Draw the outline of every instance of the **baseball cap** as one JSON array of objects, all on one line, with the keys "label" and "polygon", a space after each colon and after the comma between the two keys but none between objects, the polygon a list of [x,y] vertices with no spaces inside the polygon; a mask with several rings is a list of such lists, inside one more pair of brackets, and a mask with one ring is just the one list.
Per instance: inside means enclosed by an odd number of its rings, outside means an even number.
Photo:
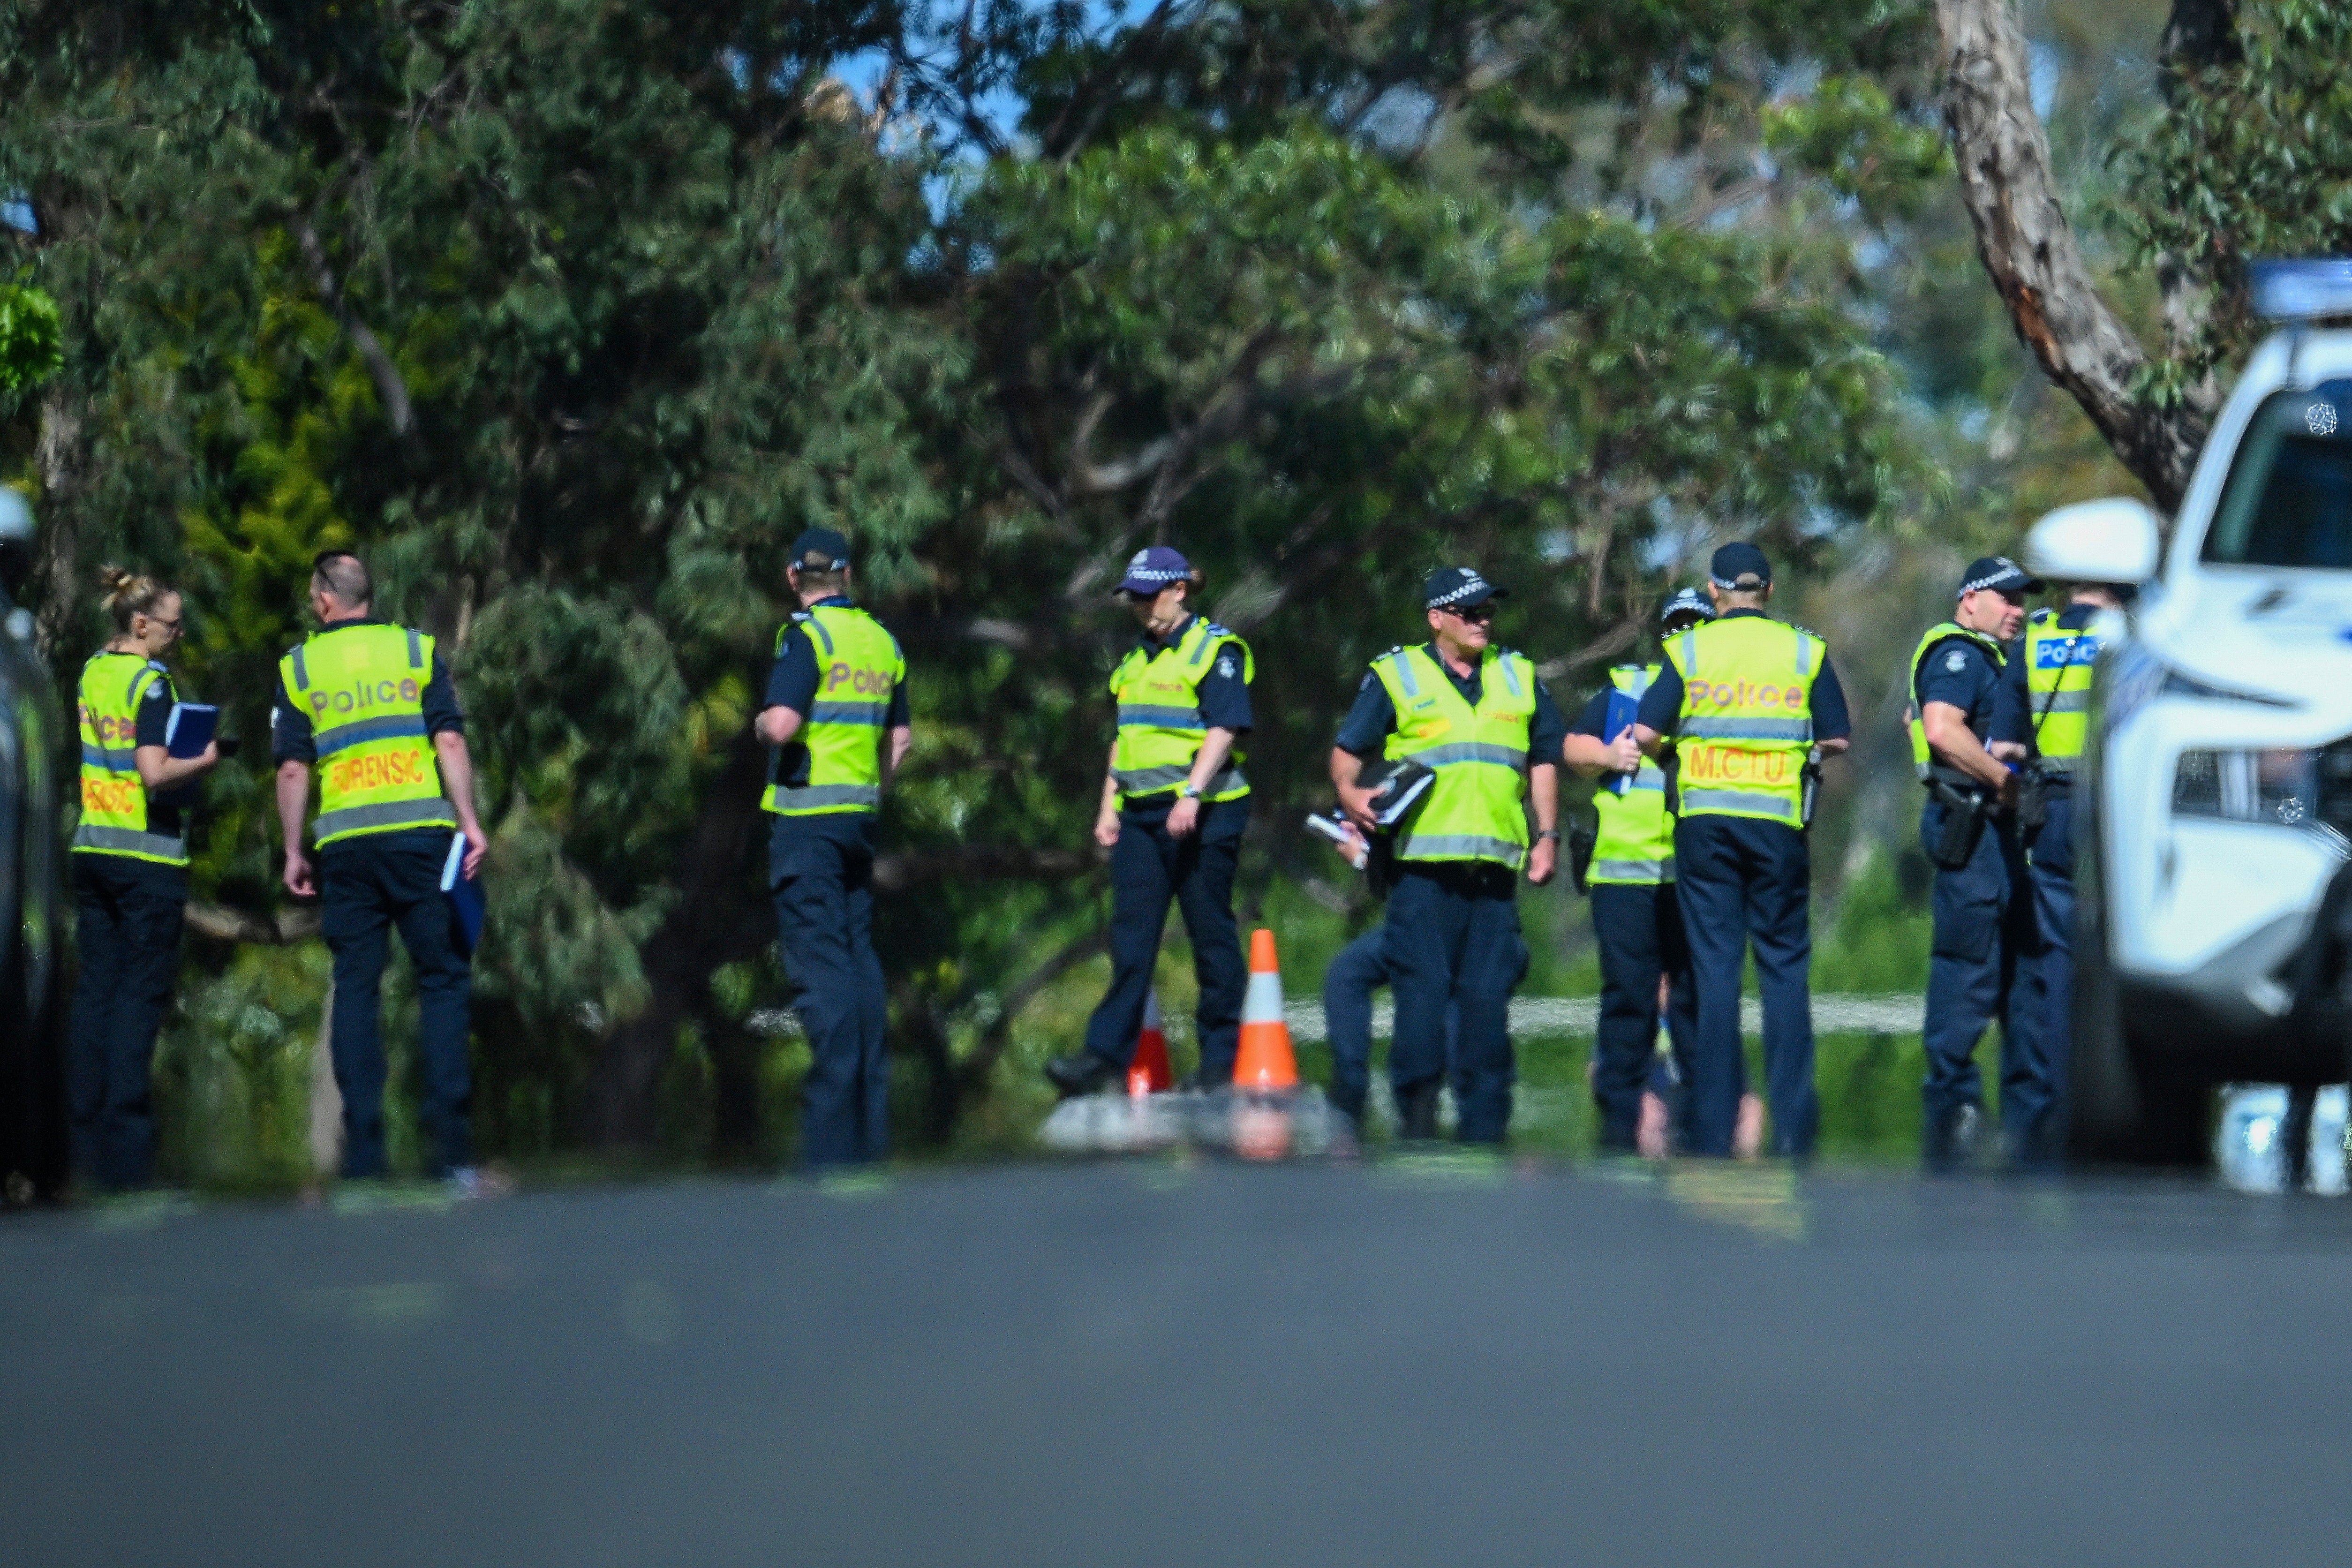
[{"label": "baseball cap", "polygon": [[813,569],[838,571],[849,565],[850,546],[845,535],[830,528],[814,527],[804,530],[794,542],[790,553],[790,564],[812,570],[811,557],[819,557],[829,564]]},{"label": "baseball cap", "polygon": [[1170,584],[1191,579],[1192,568],[1184,556],[1171,547],[1154,545],[1138,552],[1128,563],[1126,574],[1116,591],[1154,595]]},{"label": "baseball cap", "polygon": [[1432,572],[1423,584],[1426,608],[1470,608],[1497,598],[1508,596],[1508,590],[1490,584],[1475,569],[1466,567],[1444,567]]},{"label": "baseball cap", "polygon": [[1980,557],[1969,565],[1964,574],[1956,597],[1984,589],[2022,593],[2039,590],[2045,586],[2042,580],[2032,575],[2007,556]]},{"label": "baseball cap", "polygon": [[1696,588],[1684,587],[1677,590],[1666,599],[1660,612],[1661,624],[1671,621],[1679,615],[1695,614],[1706,620],[1715,619],[1716,613],[1711,601]]},{"label": "baseball cap", "polygon": [[1756,545],[1746,542],[1734,542],[1719,547],[1711,557],[1709,576],[1716,586],[1726,591],[1756,591],[1771,584],[1771,571],[1766,556]]}]

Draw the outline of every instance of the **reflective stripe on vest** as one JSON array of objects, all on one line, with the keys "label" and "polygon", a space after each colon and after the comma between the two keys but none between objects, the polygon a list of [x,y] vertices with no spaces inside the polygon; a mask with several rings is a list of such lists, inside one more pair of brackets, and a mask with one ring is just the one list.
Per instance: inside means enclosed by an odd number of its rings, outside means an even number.
[{"label": "reflective stripe on vest", "polygon": [[785,786],[781,781],[785,748],[772,749],[769,782],[761,800],[764,810],[784,816],[872,812],[879,808],[882,749],[893,694],[905,674],[905,662],[895,638],[867,613],[854,606],[821,604],[779,628],[775,647],[780,658],[792,636],[803,636],[816,653],[819,670],[817,694],[792,744],[807,752],[808,777],[801,786]]},{"label": "reflective stripe on vest", "polygon": [[1480,700],[1474,709],[1425,646],[1384,654],[1371,665],[1395,706],[1395,727],[1383,746],[1388,760],[1411,760],[1434,769],[1435,782],[1402,825],[1395,854],[1402,860],[1494,861],[1517,868],[1525,860],[1528,831],[1522,802],[1526,787],[1525,767],[1535,704],[1534,668],[1522,655],[1490,647],[1481,660]]},{"label": "reflective stripe on vest", "polygon": [[173,865],[188,863],[183,837],[150,832],[149,795],[136,766],[137,712],[151,688],[161,682],[163,696],[175,696],[164,668],[138,655],[101,652],[87,662],[79,679],[77,708],[81,755],[79,776],[80,818],[69,847],[76,852],[115,855]]},{"label": "reflective stripe on vest", "polygon": [[320,813],[312,831],[319,846],[358,836],[415,828],[457,826],[454,810],[443,795],[438,767],[424,714],[423,695],[431,679],[434,640],[411,627],[357,622],[328,626],[279,661],[287,693],[311,724],[320,783]]},{"label": "reflective stripe on vest", "polygon": [[[1133,799],[1177,789],[1188,782],[1209,725],[1198,704],[1198,689],[1228,648],[1240,651],[1244,683],[1255,679],[1254,656],[1243,638],[1197,615],[1170,645],[1151,653],[1140,646],[1131,648],[1109,678],[1108,689],[1117,704],[1117,728],[1110,773],[1124,798]],[[1212,802],[1232,800],[1250,793],[1242,767],[1246,759],[1238,741],[1225,765],[1211,779],[1201,798]]]},{"label": "reflective stripe on vest", "polygon": [[2029,706],[2026,720],[2033,728],[2033,747],[2047,766],[2056,771],[2069,771],[2086,747],[2093,679],[2102,640],[2087,630],[2071,631],[2059,627],[2057,616],[2045,610],[2037,613],[2027,624],[2021,657],[2025,659]]},{"label": "reflective stripe on vest", "polygon": [[1946,621],[1929,629],[1917,643],[1910,662],[1906,714],[1915,773],[1923,784],[1938,775],[1972,788],[1977,781],[1948,765],[1936,763],[1927,737],[1919,695],[1919,678],[1927,656],[1943,642],[1956,637],[1976,645],[1990,658],[1997,672],[2003,667],[2004,658],[2000,643],[1990,636]]},{"label": "reflective stripe on vest", "polygon": [[1677,809],[1681,816],[1723,815],[1802,825],[1803,766],[1811,742],[1811,691],[1826,658],[1821,641],[1804,630],[1759,616],[1738,616],[1697,625],[1672,638],[1666,649],[1683,680],[1683,698],[1675,734],[1679,773]]},{"label": "reflective stripe on vest", "polygon": [[[1597,832],[1592,862],[1587,873],[1587,884],[1653,885],[1673,880],[1673,818],[1664,808],[1664,773],[1645,757],[1622,796],[1605,787],[1597,789],[1592,798],[1597,818]],[[1615,690],[1639,700],[1657,677],[1660,665],[1615,667],[1608,674]]]}]

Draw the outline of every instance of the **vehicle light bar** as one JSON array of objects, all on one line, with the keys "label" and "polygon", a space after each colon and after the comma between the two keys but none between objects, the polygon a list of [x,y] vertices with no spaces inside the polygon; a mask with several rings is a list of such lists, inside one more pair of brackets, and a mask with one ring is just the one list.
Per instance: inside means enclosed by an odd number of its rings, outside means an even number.
[{"label": "vehicle light bar", "polygon": [[2255,313],[2266,320],[2290,321],[2352,315],[2352,258],[2317,258],[2255,261],[2249,264],[2252,299]]}]

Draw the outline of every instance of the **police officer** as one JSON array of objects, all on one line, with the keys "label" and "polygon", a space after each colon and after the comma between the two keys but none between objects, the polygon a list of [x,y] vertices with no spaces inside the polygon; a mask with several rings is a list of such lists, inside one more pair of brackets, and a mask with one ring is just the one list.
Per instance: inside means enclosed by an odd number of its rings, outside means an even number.
[{"label": "police officer", "polygon": [[1242,741],[1252,726],[1253,654],[1242,638],[1188,607],[1202,577],[1175,549],[1154,545],[1133,556],[1118,590],[1143,635],[1109,678],[1118,722],[1094,832],[1096,842],[1111,852],[1113,974],[1108,991],[1089,1018],[1083,1050],[1048,1062],[1046,1076],[1063,1094],[1084,1094],[1122,1079],[1133,1054],[1170,901],[1178,903],[1192,946],[1198,983],[1199,1084],[1209,1089],[1231,1082],[1247,975],[1231,902],[1240,843],[1250,813]]},{"label": "police officer", "polygon": [[1911,659],[1909,726],[1914,765],[1928,794],[1921,816],[1922,847],[1936,868],[1932,899],[1934,934],[1925,1019],[1924,1155],[1931,1168],[1945,1168],[1972,1159],[1982,1136],[1982,1096],[1973,1052],[1987,1024],[1998,1016],[2002,1029],[2001,1108],[2004,1131],[2012,1141],[2039,1125],[2051,1106],[2051,1078],[2019,967],[2039,950],[2015,815],[2019,782],[2006,757],[2018,749],[1998,734],[2005,645],[2023,624],[2025,597],[2042,584],[2004,556],[1974,561],[1962,579],[1953,619],[1928,628]]},{"label": "police officer", "polygon": [[[1447,567],[1432,573],[1423,588],[1431,643],[1392,649],[1373,661],[1331,752],[1331,775],[1343,808],[1360,829],[1372,830],[1375,792],[1359,782],[1367,761],[1412,762],[1434,770],[1434,784],[1395,828],[1396,879],[1390,894],[1383,948],[1397,1012],[1389,1065],[1403,1138],[1435,1136],[1439,1090],[1449,1071],[1444,1027],[1449,1001],[1458,1009],[1452,1071],[1462,1141],[1497,1142],[1507,1133],[1516,1069],[1508,1026],[1508,999],[1528,962],[1515,902],[1521,868],[1534,885],[1548,883],[1556,868],[1558,768],[1566,726],[1528,658],[1492,643],[1495,604],[1507,594],[1467,567]],[[1530,848],[1528,806],[1537,828]]]},{"label": "police officer", "polygon": [[[1323,989],[1326,1037],[1333,1058],[1330,1100],[1361,1131],[1369,1096],[1374,991],[1390,984],[1385,921],[1356,937],[1328,966]],[[1366,875],[1374,897],[1385,897],[1393,867],[1385,836],[1368,836],[1351,822],[1348,825],[1349,841],[1334,847]],[[1449,1006],[1444,1022],[1446,1061],[1452,1063],[1459,1008]]]},{"label": "police officer", "polygon": [[[1601,1117],[1601,1147],[1630,1152],[1638,1148],[1645,1089],[1654,1086],[1661,977],[1669,982],[1668,1029],[1681,1081],[1688,1081],[1688,1051],[1696,1032],[1696,1005],[1686,942],[1675,892],[1674,819],[1666,810],[1664,772],[1643,756],[1630,724],[1612,738],[1605,728],[1612,691],[1638,700],[1660,672],[1659,663],[1617,665],[1569,730],[1563,751],[1565,763],[1585,776],[1632,777],[1622,795],[1606,784],[1593,794],[1599,829],[1587,881],[1603,979],[1591,1089]],[[1694,589],[1683,589],[1667,599],[1661,615],[1662,637],[1668,638],[1715,617],[1712,605]]]},{"label": "police officer", "polygon": [[[465,841],[459,874],[475,878],[488,845],[474,804],[473,773],[453,683],[435,637],[374,616],[371,575],[356,555],[331,550],[314,559],[309,602],[321,627],[281,658],[272,723],[286,887],[299,898],[322,897],[322,931],[333,958],[331,1058],[343,1105],[345,1176],[377,1177],[387,1170],[383,1100],[386,1067],[380,1035],[380,987],[391,926],[397,926],[413,964],[418,991],[425,1124],[433,1138],[433,1171],[471,1192],[478,1185],[470,1142],[469,961],[441,886],[456,835]],[[316,868],[302,846],[313,766],[320,772]]]},{"label": "police officer", "polygon": [[[2085,750],[2092,676],[2105,638],[2113,635],[2133,588],[2127,584],[2076,581],[2066,584],[2067,605],[2060,611],[2040,610],[2028,618],[2021,644],[2004,672],[2016,740],[2025,745],[2042,794],[2042,824],[2028,833],[2025,848],[2040,950],[2035,973],[2035,1007],[2042,1059],[2047,1067],[2049,1103],[2040,1121],[2012,1140],[2022,1159],[2040,1163],[2058,1157],[2071,1050],[2074,952],[2073,771]],[[2054,514],[2029,536],[2026,566],[2051,576],[2067,574],[2064,529],[2074,520]]]},{"label": "police officer", "polygon": [[79,682],[81,816],[71,846],[80,973],[74,1000],[69,1089],[73,1164],[84,1179],[108,1188],[138,1185],[152,1181],[155,1131],[149,1095],[155,1037],[173,993],[187,889],[187,856],[182,811],[168,794],[212,768],[220,755],[216,742],[194,757],[171,757],[166,738],[177,692],[162,658],[181,638],[183,597],[152,578],[107,565],[100,573],[102,600],[115,634],[86,664]]},{"label": "police officer", "polygon": [[771,814],[770,878],[785,971],[802,989],[797,1005],[812,1050],[803,1089],[803,1158],[814,1167],[879,1160],[888,1152],[886,981],[871,940],[874,831],[881,796],[912,744],[905,660],[892,635],[852,600],[849,543],[837,531],[813,527],[795,541],[786,575],[802,608],[777,633],[774,661],[754,731],[773,751],[761,807]]},{"label": "police officer", "polygon": [[1697,1001],[1690,1102],[1692,1152],[1717,1155],[1732,1152],[1740,1097],[1740,986],[1744,959],[1751,940],[1763,1005],[1766,1074],[1774,1153],[1810,1154],[1819,1127],[1810,1008],[1809,849],[1806,831],[1811,776],[1809,758],[1844,752],[1850,731],[1844,695],[1819,636],[1766,616],[1773,584],[1768,559],[1754,544],[1725,544],[1712,555],[1708,591],[1718,617],[1668,640],[1659,673],[1641,700],[1636,734],[1644,752],[1663,763],[1669,749],[1675,756],[1676,892],[1689,944]]}]

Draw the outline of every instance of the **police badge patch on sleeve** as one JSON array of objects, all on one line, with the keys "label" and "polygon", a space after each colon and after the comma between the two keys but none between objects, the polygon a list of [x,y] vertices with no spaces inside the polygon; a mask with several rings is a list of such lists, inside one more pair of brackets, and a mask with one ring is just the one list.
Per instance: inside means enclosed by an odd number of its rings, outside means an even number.
[{"label": "police badge patch on sleeve", "polygon": [[1236,667],[1230,653],[1220,656],[1215,668],[1222,678],[1232,679],[1236,673]]},{"label": "police badge patch on sleeve", "polygon": [[1945,662],[1947,670],[1953,673],[1958,673],[1966,668],[1968,662],[1967,656],[1960,650],[1955,649],[1948,654]]}]

